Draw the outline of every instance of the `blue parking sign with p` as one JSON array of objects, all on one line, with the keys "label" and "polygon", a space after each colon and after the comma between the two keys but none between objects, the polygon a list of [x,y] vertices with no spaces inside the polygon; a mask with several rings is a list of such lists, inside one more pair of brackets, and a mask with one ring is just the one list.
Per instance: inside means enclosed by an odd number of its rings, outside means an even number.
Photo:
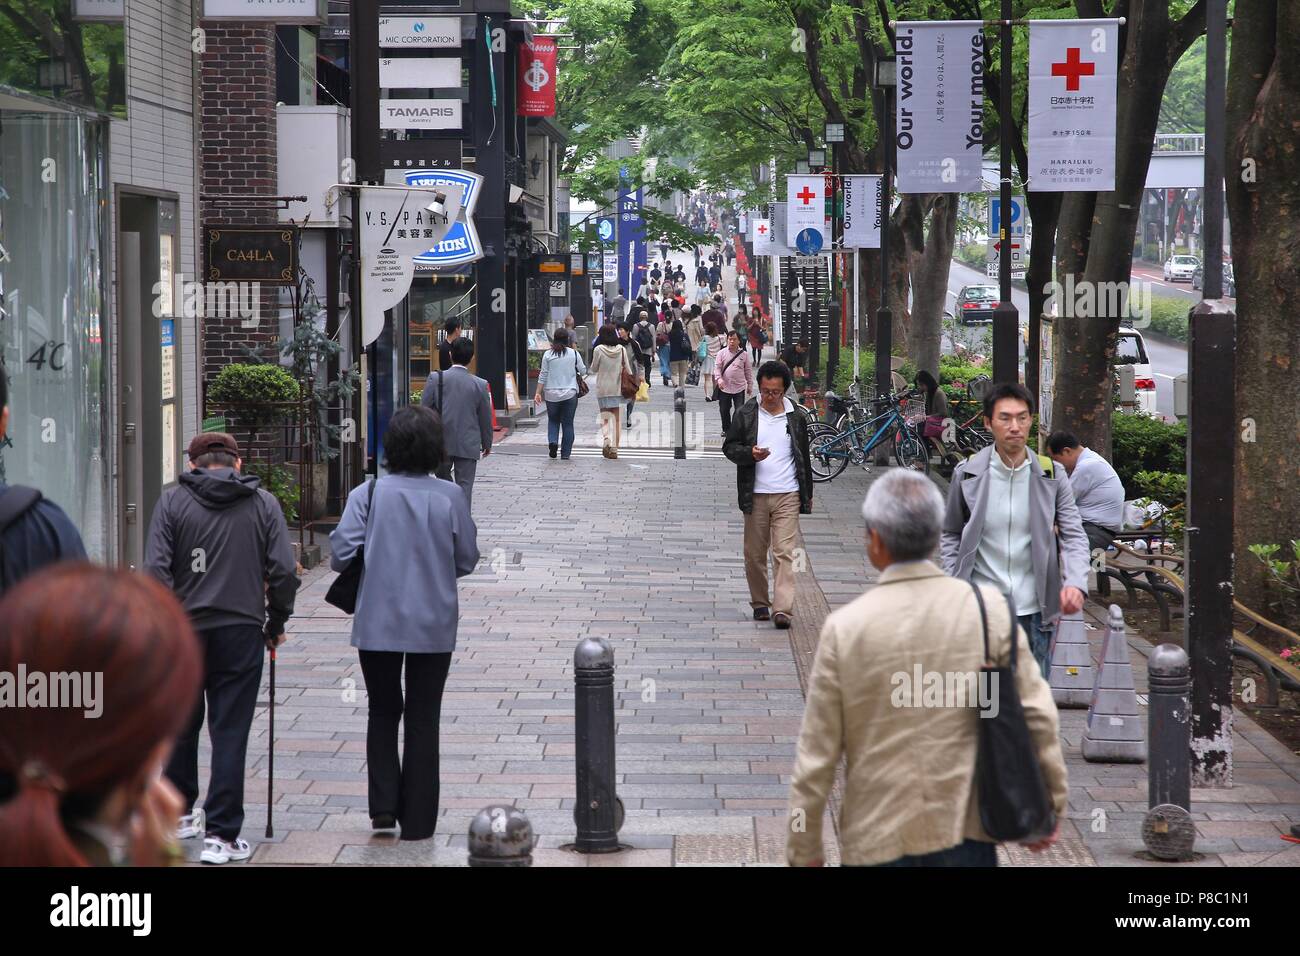
[{"label": "blue parking sign with p", "polygon": [[[1008,237],[1013,238],[1025,236],[1024,202],[1022,197],[1012,197],[1007,225]],[[989,235],[996,238],[1000,236],[1000,231],[1003,227],[1001,220],[1001,198],[990,198],[990,209],[991,221]]]}]

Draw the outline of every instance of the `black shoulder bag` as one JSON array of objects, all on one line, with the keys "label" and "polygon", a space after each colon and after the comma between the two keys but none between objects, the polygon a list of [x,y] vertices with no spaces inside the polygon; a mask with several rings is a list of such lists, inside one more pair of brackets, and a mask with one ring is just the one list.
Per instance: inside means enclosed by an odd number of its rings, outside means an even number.
[{"label": "black shoulder bag", "polygon": [[[344,570],[338,574],[325,595],[325,601],[348,614],[355,612],[364,565],[364,539],[354,556]],[[370,479],[369,484],[366,523],[367,529],[371,513],[376,479]]]},{"label": "black shoulder bag", "polygon": [[1018,841],[1028,837],[1049,835],[1055,827],[1055,816],[1049,800],[1034,744],[1027,725],[1015,681],[1016,658],[1019,639],[1017,619],[1008,599],[1012,628],[1009,667],[996,667],[990,654],[986,611],[980,588],[971,582],[980,613],[985,657],[980,676],[982,680],[992,682],[997,709],[995,714],[980,713],[976,776],[981,825],[988,835],[999,842]]}]

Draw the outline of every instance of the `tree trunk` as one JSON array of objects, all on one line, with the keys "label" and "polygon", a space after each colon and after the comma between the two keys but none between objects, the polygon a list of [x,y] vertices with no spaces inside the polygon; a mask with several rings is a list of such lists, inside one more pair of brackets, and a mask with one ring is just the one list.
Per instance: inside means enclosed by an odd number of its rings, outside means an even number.
[{"label": "tree trunk", "polygon": [[955,238],[957,195],[941,193],[934,202],[926,244],[923,250],[912,254],[913,304],[911,316],[912,334],[908,353],[918,368],[928,371],[937,378],[943,313],[946,302],[949,275]]},{"label": "tree trunk", "polygon": [[[1026,274],[1029,302],[1029,314],[1027,318],[1031,329],[1047,309],[1049,286],[1052,280],[1056,246],[1055,241],[1062,203],[1062,193],[1047,193],[1026,191],[1026,202],[1033,233],[1029,262]],[[1025,383],[1034,397],[1036,406],[1039,399],[1039,383],[1038,367],[1029,367],[1033,356],[1027,353]]]},{"label": "tree trunk", "polygon": [[1242,603],[1262,611],[1266,610],[1265,569],[1246,549],[1254,543],[1280,543],[1283,560],[1291,556],[1288,540],[1300,538],[1300,459],[1295,455],[1300,438],[1300,374],[1296,373],[1300,346],[1300,328],[1294,310],[1300,299],[1300,155],[1295,148],[1300,121],[1300,5],[1290,0],[1237,5],[1227,85],[1226,195],[1231,219],[1237,299],[1237,337],[1236,416],[1242,432],[1225,438],[1235,444],[1234,471],[1239,478],[1235,493],[1235,591]]},{"label": "tree trunk", "polygon": [[[1086,227],[1086,263],[1082,269],[1082,281],[1098,291],[1101,283],[1127,283],[1131,273],[1133,241],[1164,89],[1175,62],[1204,28],[1205,8],[1201,2],[1177,24],[1171,24],[1166,0],[1133,0],[1129,9],[1126,41],[1118,78],[1116,172],[1115,191],[1094,194],[1090,220]],[[1109,312],[1110,296],[1094,294],[1092,315],[1074,315],[1073,302],[1058,320],[1056,367],[1052,426],[1071,430],[1083,443],[1107,458],[1111,458],[1112,368],[1120,316]],[[1072,266],[1083,236],[1064,231],[1081,227],[1079,206],[1068,217],[1062,212],[1062,236]],[[1057,269],[1062,282],[1066,273],[1076,269]]]}]

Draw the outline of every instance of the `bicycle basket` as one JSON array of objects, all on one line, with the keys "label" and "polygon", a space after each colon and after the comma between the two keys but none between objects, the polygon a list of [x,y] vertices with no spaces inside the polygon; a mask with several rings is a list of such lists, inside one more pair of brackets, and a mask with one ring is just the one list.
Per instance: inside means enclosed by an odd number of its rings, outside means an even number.
[{"label": "bicycle basket", "polygon": [[914,425],[922,421],[926,418],[926,410],[924,398],[913,398],[906,401],[900,409],[903,418],[910,424]]}]

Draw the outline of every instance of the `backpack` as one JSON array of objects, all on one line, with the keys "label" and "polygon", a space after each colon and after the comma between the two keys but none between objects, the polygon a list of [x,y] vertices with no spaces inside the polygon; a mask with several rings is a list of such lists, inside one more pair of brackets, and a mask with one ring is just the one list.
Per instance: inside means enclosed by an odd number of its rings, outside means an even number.
[{"label": "backpack", "polygon": [[654,333],[648,323],[637,323],[635,338],[642,351],[647,353],[651,351],[654,345]]}]

